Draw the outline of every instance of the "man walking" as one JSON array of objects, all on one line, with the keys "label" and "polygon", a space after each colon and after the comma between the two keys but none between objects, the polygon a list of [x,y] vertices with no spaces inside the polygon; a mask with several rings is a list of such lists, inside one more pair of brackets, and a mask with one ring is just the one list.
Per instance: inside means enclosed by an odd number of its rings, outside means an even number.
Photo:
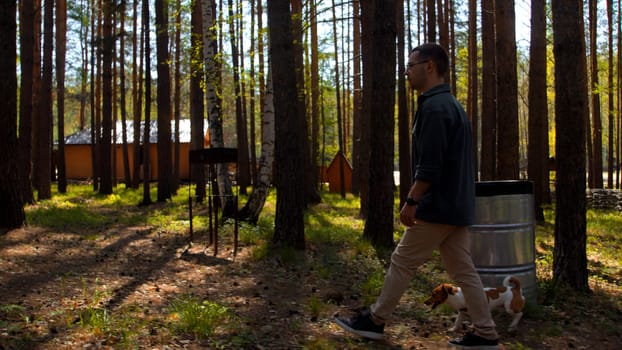
[{"label": "man walking", "polygon": [[498,336],[487,303],[481,280],[475,269],[470,255],[468,226],[473,222],[475,194],[471,127],[463,108],[451,93],[445,77],[449,67],[449,60],[446,52],[439,44],[429,43],[413,49],[410,54],[406,73],[410,86],[418,92],[418,105],[412,132],[412,163],[413,183],[406,201],[400,212],[400,220],[407,228],[391,258],[391,264],[386,274],[382,292],[374,304],[368,309],[351,318],[336,317],[335,322],[348,332],[372,339],[382,339],[385,325],[411,281],[418,267],[430,259],[434,250],[439,250],[445,266],[450,276],[463,291],[470,316],[474,326],[474,331],[449,342],[450,346],[466,349],[498,349]]}]

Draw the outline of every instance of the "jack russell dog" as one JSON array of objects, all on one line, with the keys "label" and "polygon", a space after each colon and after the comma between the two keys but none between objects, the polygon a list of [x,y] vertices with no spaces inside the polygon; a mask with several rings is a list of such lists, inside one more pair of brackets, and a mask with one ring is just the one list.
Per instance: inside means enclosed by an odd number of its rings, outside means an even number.
[{"label": "jack russell dog", "polygon": [[[521,287],[519,279],[513,276],[508,276],[503,280],[503,285],[495,288],[483,288],[488,298],[489,310],[499,307],[504,307],[507,313],[513,316],[513,317],[508,329],[511,332],[515,330],[523,314],[523,310],[525,305],[525,299],[522,293]],[[441,304],[446,303],[459,312],[454,325],[449,331],[455,332],[461,328],[465,314],[468,314],[465,300],[460,287],[445,283],[434,288],[431,295],[424,303],[427,305],[432,305],[432,309]]]}]

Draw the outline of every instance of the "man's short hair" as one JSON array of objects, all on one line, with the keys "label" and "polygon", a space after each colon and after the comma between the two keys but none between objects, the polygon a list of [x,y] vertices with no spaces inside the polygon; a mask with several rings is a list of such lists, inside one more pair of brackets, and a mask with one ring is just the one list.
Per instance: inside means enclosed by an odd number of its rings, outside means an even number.
[{"label": "man's short hair", "polygon": [[419,52],[418,58],[421,60],[430,60],[434,62],[437,69],[437,73],[441,76],[445,75],[449,68],[449,58],[447,52],[443,47],[436,43],[425,43],[411,50],[411,53]]}]

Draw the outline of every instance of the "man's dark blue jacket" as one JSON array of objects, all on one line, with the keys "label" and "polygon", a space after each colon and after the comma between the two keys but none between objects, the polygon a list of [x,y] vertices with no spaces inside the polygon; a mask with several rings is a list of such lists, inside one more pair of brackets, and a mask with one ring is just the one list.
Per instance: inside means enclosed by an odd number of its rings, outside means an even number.
[{"label": "man's dark blue jacket", "polygon": [[472,136],[470,123],[463,108],[451,93],[448,84],[441,84],[421,94],[418,99],[418,105],[412,131],[412,156],[413,180],[424,180],[432,184],[419,201],[416,212],[416,218],[429,222],[448,224],[458,226],[465,226],[473,224],[475,189],[473,163]]}]

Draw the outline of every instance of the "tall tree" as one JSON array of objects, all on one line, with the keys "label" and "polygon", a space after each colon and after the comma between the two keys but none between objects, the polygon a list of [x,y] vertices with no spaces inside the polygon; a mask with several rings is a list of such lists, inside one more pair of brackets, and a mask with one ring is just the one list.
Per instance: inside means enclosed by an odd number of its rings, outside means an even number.
[{"label": "tall tree", "polygon": [[256,8],[257,26],[257,45],[258,67],[259,77],[258,75],[259,92],[259,96],[260,106],[264,106],[264,101],[266,85],[265,80],[265,63],[264,54],[265,48],[264,41],[266,37],[264,33],[266,29],[263,26],[263,19],[264,13],[262,4],[264,0],[257,0]]},{"label": "tall tree", "polygon": [[481,99],[482,103],[481,128],[480,179],[488,181],[495,179],[497,152],[497,108],[496,83],[495,76],[496,66],[495,43],[495,21],[494,0],[481,0],[481,15],[482,57],[482,94]]},{"label": "tall tree", "polygon": [[597,10],[597,0],[589,0],[588,4],[589,8],[589,25],[590,47],[590,62],[591,82],[590,86],[592,126],[592,153],[589,158],[592,159],[592,163],[589,174],[591,179],[590,183],[593,188],[603,188],[603,175],[602,130],[600,88],[599,83],[597,29],[597,23],[598,19]]},{"label": "tall tree", "polygon": [[133,130],[133,168],[132,188],[138,188],[140,183],[141,173],[140,175],[141,168],[142,150],[140,146],[141,135],[140,134],[141,130],[140,126],[141,122],[142,98],[142,67],[144,46],[142,45],[143,35],[140,35],[140,43],[138,38],[139,34],[138,26],[139,18],[138,5],[139,1],[134,1],[133,5],[132,40],[132,78]]},{"label": "tall tree", "polygon": [[93,6],[86,0],[80,0],[80,5],[76,15],[79,20],[80,24],[78,37],[79,41],[81,56],[80,81],[80,90],[79,129],[83,131],[86,127],[86,116],[87,92],[89,63],[89,29],[89,6]]},{"label": "tall tree", "polygon": [[[311,52],[310,56],[310,69],[311,95],[310,101],[311,117],[311,162],[314,166],[310,179],[315,184],[320,183],[320,169],[319,136],[320,126],[319,122],[320,118],[320,86],[319,63],[319,49],[317,7],[316,0],[309,1],[310,13],[311,28],[310,39]],[[354,3],[359,3],[355,0]]]},{"label": "tall tree", "polygon": [[[126,80],[125,67],[125,39],[127,34],[125,30],[126,2],[122,1],[119,7],[120,28],[119,39],[119,84],[120,94],[119,98],[121,119],[122,146],[122,155],[124,178],[126,188],[132,187],[132,183],[129,160],[129,154],[127,128]],[[116,178],[116,169],[114,175]]]},{"label": "tall tree", "polygon": [[337,20],[335,8],[335,1],[332,0],[332,13],[333,37],[335,68],[335,84],[336,106],[338,137],[338,152],[340,156],[339,159],[339,180],[341,197],[345,199],[345,164],[344,139],[343,120],[341,100],[341,91],[340,76],[338,52],[337,27]]},{"label": "tall tree", "polygon": [[598,19],[597,10],[597,0],[589,0],[588,4],[589,8],[589,26],[590,48],[590,73],[591,79],[590,90],[592,113],[591,112],[592,130],[591,140],[592,146],[592,152],[589,158],[591,162],[589,174],[590,178],[590,183],[593,188],[603,188],[603,170],[602,135],[602,119],[601,114],[599,77],[598,62],[597,23]]},{"label": "tall tree", "polygon": [[280,86],[274,92],[275,124],[275,161],[278,166],[275,182],[277,191],[277,199],[273,245],[278,246],[292,247],[298,249],[305,249],[304,226],[304,208],[306,204],[304,191],[299,191],[298,181],[304,178],[304,145],[303,140],[305,136],[301,117],[300,104],[291,102],[297,100],[297,83],[296,76],[290,73],[296,70],[296,62],[290,9],[288,0],[276,0],[268,2],[268,18],[269,24],[271,69],[273,76],[274,86]]},{"label": "tall tree", "polygon": [[152,83],[151,78],[151,60],[150,29],[149,0],[143,0],[142,5],[142,10],[143,56],[145,61],[144,74],[145,78],[144,87],[144,120],[142,152],[143,165],[143,194],[142,205],[148,205],[152,203],[150,192],[151,170],[150,158],[151,112],[151,87]]},{"label": "tall tree", "polygon": [[544,215],[542,204],[550,202],[549,182],[548,155],[549,144],[548,139],[548,111],[547,86],[546,27],[546,21],[545,2],[533,1],[531,5],[531,30],[529,70],[529,89],[528,96],[529,107],[528,132],[529,136],[528,149],[528,177],[534,184],[534,205],[536,209],[536,220],[540,222],[544,221]]},{"label": "tall tree", "polygon": [[369,210],[364,230],[364,237],[370,240],[374,246],[382,246],[389,247],[393,245],[393,213],[394,209],[393,186],[394,126],[396,42],[396,0],[381,0],[375,2],[373,34],[372,67],[372,85],[363,88],[370,88],[375,100],[371,108],[371,146],[370,158],[369,183],[369,196],[374,199],[369,202]]},{"label": "tall tree", "polygon": [[[450,52],[449,37],[449,25],[448,21],[447,0],[443,1],[444,0],[437,0],[437,18],[439,30],[439,37],[438,41],[440,45],[444,47],[447,52]],[[445,80],[449,83],[449,78]]]},{"label": "tall tree", "polygon": [[312,161],[311,156],[312,152],[309,137],[309,127],[307,118],[306,95],[304,68],[303,14],[302,9],[302,0],[291,0],[292,20],[292,30],[294,50],[295,68],[295,73],[297,85],[297,94],[298,112],[301,113],[299,117],[301,121],[303,140],[302,138],[304,152],[302,153],[304,170],[303,169],[302,187],[306,192],[305,204],[313,204],[321,202],[321,198],[318,189],[318,183],[312,180],[313,176],[310,174],[315,170],[315,165]]},{"label": "tall tree", "polygon": [[408,97],[404,72],[406,68],[404,59],[406,55],[405,44],[404,10],[402,1],[397,1],[397,49],[398,91],[398,136],[399,169],[400,183],[399,192],[400,204],[406,200],[412,181],[411,171],[410,142],[410,121],[408,105]]},{"label": "tall tree", "polygon": [[[192,1],[191,20],[191,47],[190,70],[190,107],[191,129],[191,150],[203,149],[205,144],[204,123],[204,95],[201,87],[201,83],[204,77],[202,64],[203,60],[202,52],[202,25],[201,2],[197,0]],[[201,202],[205,197],[206,193],[205,187],[204,166],[201,164],[192,166],[192,177],[196,182],[195,194],[197,201]]]},{"label": "tall tree", "polygon": [[615,150],[614,146],[615,132],[615,116],[616,116],[614,104],[615,97],[614,94],[615,89],[614,84],[614,74],[613,76],[615,62],[613,48],[614,50],[613,33],[613,0],[607,0],[607,13],[608,35],[607,39],[608,45],[608,107],[608,145],[607,152],[608,156],[607,163],[608,167],[607,168],[607,188],[614,188],[614,183],[615,171],[614,162]]},{"label": "tall tree", "polygon": [[39,153],[40,135],[41,131],[39,127],[40,119],[42,84],[42,53],[41,49],[42,33],[41,29],[42,17],[42,0],[35,0],[34,5],[34,36],[33,59],[32,99],[32,113],[31,120],[32,124],[31,135],[31,149],[30,160],[32,165],[31,174],[31,180],[33,189],[38,189],[39,185]]},{"label": "tall tree", "polygon": [[[250,156],[250,170],[251,178],[257,178],[257,161],[256,138],[256,104],[257,100],[256,91],[256,74],[255,70],[256,40],[251,40],[250,43],[249,59],[250,57],[249,80],[249,139],[248,137]],[[250,38],[258,38],[255,31],[256,27],[255,21],[256,17],[256,7],[255,0],[250,0],[250,13],[251,17],[250,22]],[[261,101],[259,104],[259,108],[261,108]]]},{"label": "tall tree", "polygon": [[[247,185],[243,190],[243,194],[246,195],[246,189],[252,182],[252,177],[256,175],[255,170],[250,167],[252,162],[249,152],[249,145],[248,106],[246,86],[247,78],[246,79],[247,72],[245,68],[245,61],[246,61],[244,44],[248,40],[244,37],[245,29],[245,23],[243,13],[244,13],[243,2],[242,0],[236,0],[237,36],[239,51],[239,72],[241,77],[240,82],[240,90],[242,105],[241,112],[244,123],[244,142],[245,144],[242,151],[245,153],[244,158],[247,162],[244,166],[247,170],[244,171],[248,174],[246,184],[244,184],[238,179],[239,186]],[[241,167],[240,171],[244,170]],[[239,145],[238,148],[242,148]]]},{"label": "tall tree", "polygon": [[67,185],[64,148],[64,131],[65,109],[65,66],[66,44],[67,14],[66,0],[56,0],[56,58],[57,90],[57,120],[58,134],[57,163],[58,177],[57,184],[59,193],[65,193]]},{"label": "tall tree", "polygon": [[20,170],[20,188],[24,203],[34,203],[34,198],[31,179],[32,177],[32,164],[31,160],[32,144],[33,102],[33,80],[35,71],[34,60],[36,36],[35,23],[35,0],[22,0],[20,10],[20,64],[21,72],[19,118],[19,147],[20,151],[18,155],[19,160],[17,164]]},{"label": "tall tree", "polygon": [[496,178],[506,180],[519,179],[519,145],[518,100],[516,42],[514,0],[497,0],[495,4],[495,22],[496,26],[495,41],[497,63],[496,67],[497,105],[497,167]]},{"label": "tall tree", "polygon": [[38,127],[39,133],[38,152],[38,167],[37,171],[38,199],[41,200],[51,198],[51,158],[52,146],[51,142],[52,138],[52,112],[53,108],[52,95],[53,65],[52,61],[53,53],[53,22],[54,0],[45,0],[44,7],[44,25],[43,62],[41,86],[41,102]]},{"label": "tall tree", "polygon": [[449,32],[449,40],[450,44],[449,48],[450,64],[450,71],[448,72],[451,91],[453,95],[457,95],[457,71],[456,66],[457,58],[457,45],[456,41],[455,18],[455,14],[454,1],[446,1],[445,5],[446,7],[446,13],[448,14]]},{"label": "tall tree", "polygon": [[553,48],[555,61],[555,107],[557,174],[556,189],[555,240],[553,268],[554,279],[568,284],[578,290],[589,290],[586,250],[585,158],[586,157],[585,142],[586,137],[584,120],[588,112],[588,89],[584,34],[583,9],[581,0],[552,0],[554,44]]},{"label": "tall tree", "polygon": [[157,121],[158,131],[157,135],[158,163],[158,169],[157,198],[158,202],[163,202],[172,198],[172,158],[171,125],[172,115],[171,102],[170,69],[168,45],[169,45],[168,20],[168,1],[164,0],[156,0],[155,5],[157,68],[158,77],[157,82]]},{"label": "tall tree", "polygon": [[360,4],[360,0],[352,0],[353,8],[353,73],[352,77],[353,93],[353,134],[352,161],[353,165],[352,182],[352,192],[357,196],[360,192],[361,180],[359,174],[361,170],[360,160],[361,160],[360,138],[361,132],[361,114],[363,101],[362,101],[361,68],[361,25]]},{"label": "tall tree", "polygon": [[0,235],[11,229],[21,227],[25,222],[25,213],[23,207],[23,197],[21,193],[20,179],[20,173],[17,166],[18,158],[14,156],[18,154],[17,123],[17,113],[16,38],[16,1],[1,1],[0,6],[0,12],[4,15],[0,16],[0,68],[0,96],[3,96],[0,100],[0,141],[0,180]]},{"label": "tall tree", "polygon": [[436,24],[437,26],[436,11],[435,6],[436,0],[425,0],[426,4],[426,8],[425,12],[426,16],[425,18],[427,22],[427,32],[426,34],[427,42],[437,42]]},{"label": "tall tree", "polygon": [[99,189],[99,163],[98,165],[99,136],[98,131],[100,126],[97,121],[97,114],[99,110],[99,91],[97,86],[99,74],[96,74],[96,70],[99,69],[98,59],[96,57],[100,56],[98,51],[102,47],[99,43],[99,14],[100,1],[92,3],[90,14],[91,33],[90,40],[93,47],[90,56],[91,65],[90,70],[90,82],[89,86],[90,94],[90,124],[91,130],[90,134],[91,148],[91,159],[93,179],[92,183],[94,192]]},{"label": "tall tree", "polygon": [[372,88],[374,75],[372,74],[374,66],[373,56],[374,44],[375,11],[376,1],[361,1],[361,47],[363,71],[362,77],[363,81],[362,98],[360,122],[360,134],[358,135],[360,156],[358,162],[359,168],[358,175],[358,179],[360,187],[360,218],[367,218],[369,212],[370,194],[370,173],[371,129],[372,104],[378,99],[373,94]]},{"label": "tall tree", "polygon": [[112,192],[112,148],[112,116],[113,112],[112,105],[113,76],[112,75],[114,38],[113,31],[113,19],[115,7],[114,0],[104,0],[103,5],[103,25],[102,56],[103,56],[102,67],[102,130],[100,154],[101,185],[98,191],[102,194],[111,194]]},{"label": "tall tree", "polygon": [[469,27],[468,42],[468,83],[467,114],[472,125],[473,140],[475,180],[479,178],[478,141],[479,110],[478,105],[479,98],[478,81],[478,59],[477,36],[477,0],[469,0],[468,29]]},{"label": "tall tree", "polygon": [[178,188],[180,179],[180,128],[181,106],[181,51],[183,50],[181,41],[182,19],[182,7],[181,0],[175,0],[175,39],[174,76],[173,109],[173,115],[175,127],[173,134],[174,141],[173,162],[173,170],[171,187],[171,191],[176,192]]},{"label": "tall tree", "polygon": [[616,184],[616,188],[620,189],[621,185],[622,159],[622,87],[622,22],[620,19],[622,12],[622,1],[618,0],[617,9],[618,7],[618,11],[617,46],[617,90],[617,107],[618,123],[617,128],[618,142],[616,154],[617,161]]}]

